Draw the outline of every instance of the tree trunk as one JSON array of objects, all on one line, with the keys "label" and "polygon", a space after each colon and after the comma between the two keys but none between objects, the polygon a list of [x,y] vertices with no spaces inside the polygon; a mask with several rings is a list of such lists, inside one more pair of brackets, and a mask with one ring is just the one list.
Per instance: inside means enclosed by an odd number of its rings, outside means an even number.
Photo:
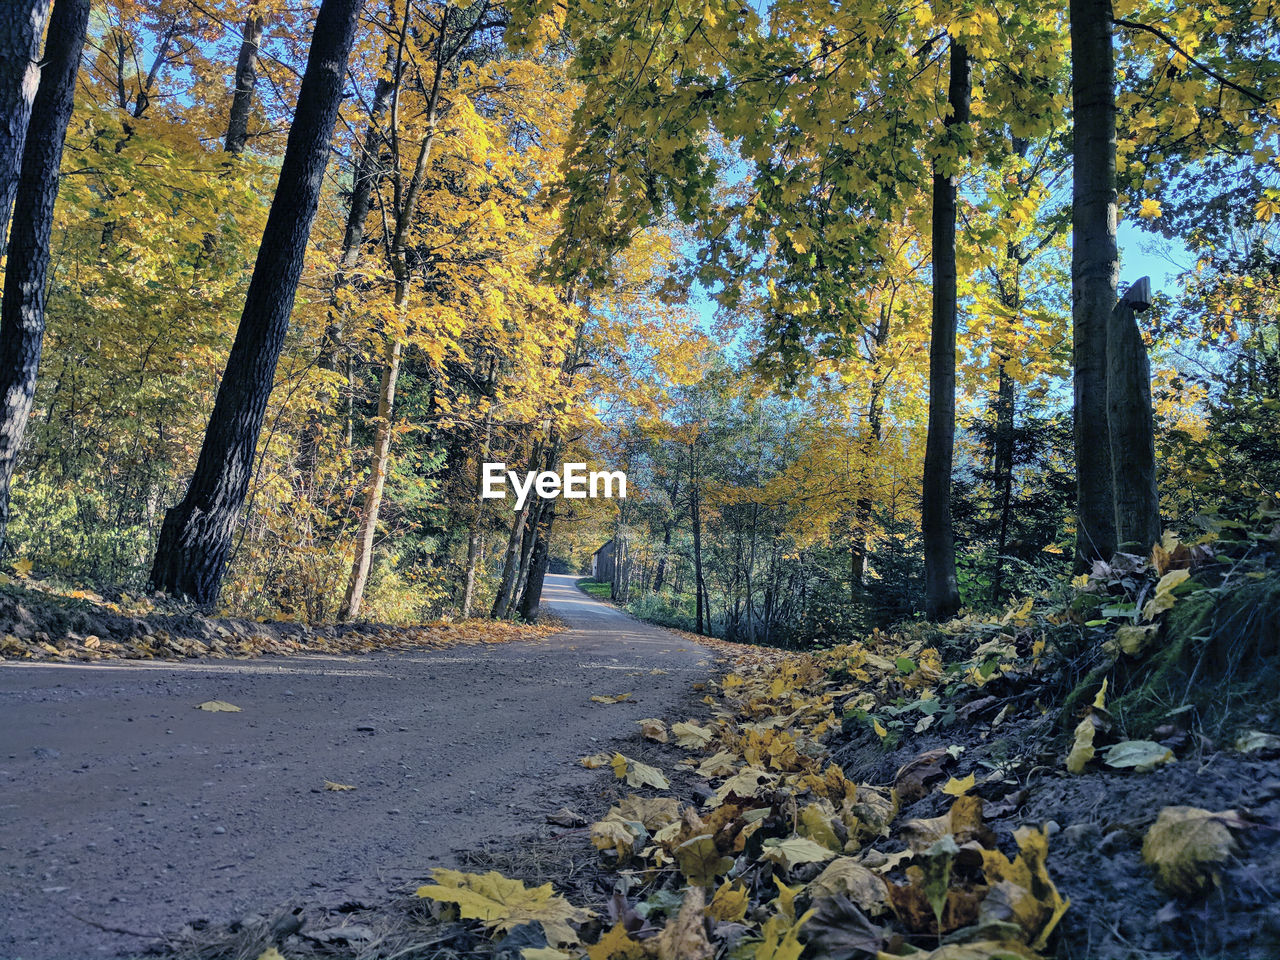
[{"label": "tree trunk", "polygon": [[31,109],[16,196],[5,272],[3,302],[0,308],[0,417],[0,546],[4,545],[9,513],[9,486],[33,402],[45,324],[46,286],[53,215],[59,184],[59,170],[67,127],[72,112],[76,79],[90,12],[90,0],[58,0],[51,15],[45,49],[45,61]]},{"label": "tree trunk", "polygon": [[1116,231],[1116,156],[1115,81],[1111,0],[1070,0],[1074,142],[1073,158],[1072,257],[1074,396],[1074,434],[1077,483],[1077,568],[1086,569],[1095,559],[1109,559],[1116,549],[1114,501],[1106,407],[1107,324],[1116,302],[1119,264]]},{"label": "tree trunk", "polygon": [[0,20],[0,257],[4,257],[10,215],[22,166],[24,146],[34,98],[40,79],[39,49],[45,21],[49,8],[49,0],[9,0],[11,8]]},{"label": "tree trunk", "polygon": [[166,514],[150,576],[152,587],[208,604],[216,600],[236,527],[250,483],[255,451],[303,265],[308,238],[317,209],[361,0],[322,0],[277,187],[267,221],[241,319],[205,435],[200,456],[183,500]]},{"label": "tree trunk", "polygon": [[1015,383],[1004,367],[1009,359],[1002,357],[999,371],[998,388],[995,406],[994,447],[992,462],[993,479],[997,490],[999,520],[995,566],[992,578],[992,600],[998,603],[1001,599],[1003,592],[1005,553],[1008,542],[1008,530],[1011,517],[1014,458],[1015,404]]},{"label": "tree trunk", "polygon": [[[950,499],[955,433],[955,365],[957,324],[956,191],[954,175],[938,169],[939,161],[934,160],[932,225],[933,303],[930,351],[930,396],[923,482],[922,529],[924,543],[927,615],[934,620],[948,619],[960,606],[955,563],[955,548]],[[952,111],[945,121],[947,128],[969,123],[970,73],[966,46],[953,40],[951,44],[948,100]],[[964,140],[948,136],[947,145],[963,145]],[[941,161],[956,167],[959,159]]]},{"label": "tree trunk", "polygon": [[[403,347],[397,338],[389,345],[382,375],[379,399],[379,421],[376,433],[371,475],[357,537],[356,554],[339,618],[347,619],[358,615],[371,562],[371,555],[389,460],[396,384]],[[439,27],[436,69],[427,108],[427,130],[421,143],[409,182],[402,195],[397,178],[395,191],[399,204],[395,212],[395,225],[387,254],[395,282],[394,310],[400,316],[407,308],[413,278],[409,259],[408,232],[416,212],[434,142],[443,65],[443,45],[449,17],[446,10]],[[398,109],[393,109],[392,136],[398,137]],[[406,8],[404,29],[408,32],[408,20],[412,6]]]},{"label": "tree trunk", "polygon": [[480,529],[483,516],[483,507],[484,501],[479,498],[482,478],[483,463],[488,460],[492,412],[486,412],[481,444],[476,463],[475,492],[475,505],[469,526],[466,568],[464,576],[464,588],[461,606],[461,619],[470,618],[474,597],[479,557],[482,550],[482,535]]},{"label": "tree trunk", "polygon": [[397,339],[390,344],[380,384],[377,424],[371,466],[371,473],[356,539],[356,554],[343,603],[339,611],[339,619],[346,620],[358,616],[361,606],[370,568],[377,523],[388,470],[392,435],[395,395],[402,355],[402,344]]},{"label": "tree trunk", "polygon": [[252,111],[253,99],[257,80],[256,61],[266,22],[257,10],[251,10],[245,20],[241,44],[234,77],[234,89],[227,130],[224,139],[224,150],[228,153],[239,155],[245,150],[248,137],[248,124]]},{"label": "tree trunk", "polygon": [[702,560],[700,505],[700,494],[694,464],[694,449],[691,443],[690,450],[690,510],[693,539],[696,606],[696,633],[704,635],[704,619],[709,621],[710,611],[704,609],[705,585]]},{"label": "tree trunk", "polygon": [[537,617],[542,592],[549,563],[549,548],[551,532],[554,524],[557,500],[547,501],[539,531],[538,540],[534,550],[524,590],[521,596],[519,611],[523,619],[533,623]]},{"label": "tree trunk", "polygon": [[1162,535],[1155,461],[1154,432],[1148,354],[1131,305],[1121,301],[1114,308],[1107,327],[1107,407],[1111,460],[1114,482],[1116,534],[1120,548],[1145,556]]},{"label": "tree trunk", "polygon": [[530,501],[526,500],[525,504],[514,516],[504,560],[503,573],[490,615],[494,619],[505,619],[511,611],[513,603],[515,585],[518,577],[521,548],[527,519],[530,507]]}]

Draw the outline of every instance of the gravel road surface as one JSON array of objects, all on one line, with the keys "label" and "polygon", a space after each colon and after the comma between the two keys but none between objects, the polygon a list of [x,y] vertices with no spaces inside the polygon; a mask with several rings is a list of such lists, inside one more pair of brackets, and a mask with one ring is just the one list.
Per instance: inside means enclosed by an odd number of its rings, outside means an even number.
[{"label": "gravel road surface", "polygon": [[[197,917],[223,922],[277,906],[377,901],[487,837],[529,834],[571,794],[600,776],[575,761],[635,732],[636,719],[677,712],[713,668],[711,653],[580,593],[571,576],[548,577],[544,601],[571,629],[542,641],[394,654],[168,663],[115,661],[87,665],[0,665],[0,958],[7,960],[77,960],[128,955],[146,942],[102,931],[72,916],[144,933],[172,932]],[[243,712],[214,714],[193,708],[208,699],[229,700]],[[596,705],[589,696],[634,691],[635,703]],[[356,786],[353,791],[324,791],[325,780]]]}]

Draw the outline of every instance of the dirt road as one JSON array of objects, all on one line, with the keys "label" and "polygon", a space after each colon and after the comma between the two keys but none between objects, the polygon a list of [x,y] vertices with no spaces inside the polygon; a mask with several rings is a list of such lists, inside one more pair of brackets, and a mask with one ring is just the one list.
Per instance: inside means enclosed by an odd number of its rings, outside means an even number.
[{"label": "dirt road", "polygon": [[[527,834],[568,795],[602,774],[579,767],[576,759],[635,733],[635,719],[677,711],[712,666],[708,651],[632,619],[576,590],[573,577],[549,577],[544,602],[572,628],[545,641],[362,657],[266,658],[248,661],[132,662],[0,667],[0,959],[74,960],[139,951],[146,942],[102,931],[72,917],[141,932],[173,931],[195,918],[225,921],[275,906],[378,900],[487,836]],[[634,691],[636,702],[607,706],[589,702],[592,694]],[[243,712],[211,714],[193,707],[210,699],[230,701]],[[356,785],[353,791],[325,791],[324,780]]]}]

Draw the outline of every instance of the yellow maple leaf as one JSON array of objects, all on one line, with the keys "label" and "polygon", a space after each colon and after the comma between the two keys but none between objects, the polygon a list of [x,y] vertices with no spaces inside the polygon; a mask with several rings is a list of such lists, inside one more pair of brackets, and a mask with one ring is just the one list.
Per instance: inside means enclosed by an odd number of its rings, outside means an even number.
[{"label": "yellow maple leaf", "polygon": [[33,568],[33,561],[27,557],[23,557],[15,562],[13,566],[14,572],[20,577],[24,578],[29,576]]},{"label": "yellow maple leaf", "polygon": [[480,875],[442,868],[432,870],[432,877],[437,883],[419,887],[415,893],[418,897],[457,905],[460,918],[478,920],[495,933],[503,933],[529,922],[556,925],[585,922],[592,914],[588,911],[574,906],[556,894],[551,883],[528,889],[521,881],[507,878],[494,870]]}]

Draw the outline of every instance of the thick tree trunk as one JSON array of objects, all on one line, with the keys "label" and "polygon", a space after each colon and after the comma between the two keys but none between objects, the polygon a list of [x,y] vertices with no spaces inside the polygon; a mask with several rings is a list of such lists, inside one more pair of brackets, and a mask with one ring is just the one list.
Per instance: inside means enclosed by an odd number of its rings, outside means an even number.
[{"label": "thick tree trunk", "polygon": [[9,512],[9,486],[33,402],[45,326],[46,286],[53,215],[59,184],[59,170],[67,127],[72,112],[76,80],[90,12],[90,0],[58,0],[51,15],[45,49],[44,66],[32,104],[15,201],[0,315],[0,452],[0,547],[4,544]]},{"label": "thick tree trunk", "polygon": [[377,523],[389,465],[396,388],[399,375],[403,348],[398,340],[390,343],[382,375],[379,393],[378,416],[371,465],[371,473],[356,539],[356,554],[344,599],[339,611],[339,619],[346,620],[358,616],[367,584]]},{"label": "thick tree trunk", "polygon": [[224,139],[224,150],[228,153],[239,155],[244,151],[248,138],[248,125],[251,114],[257,78],[256,61],[266,23],[265,17],[261,16],[257,10],[251,10],[244,23],[241,44],[234,77],[234,89],[227,130]]},{"label": "thick tree trunk", "polygon": [[9,0],[10,9],[0,19],[0,258],[4,255],[7,245],[8,224],[22,166],[24,146],[34,98],[40,79],[39,49],[45,21],[49,8],[49,0]]},{"label": "thick tree trunk", "polygon": [[549,563],[549,551],[550,537],[554,524],[557,500],[549,500],[546,505],[539,529],[537,542],[532,557],[525,587],[522,593],[519,607],[520,617],[529,622],[534,622],[537,617],[542,592]]},{"label": "thick tree trunk", "polygon": [[506,619],[512,610],[515,587],[519,572],[521,548],[531,502],[527,499],[525,504],[514,516],[504,560],[503,573],[490,615],[494,619]]},{"label": "thick tree trunk", "polygon": [[1121,302],[1114,307],[1107,328],[1107,406],[1111,461],[1114,481],[1115,521],[1119,548],[1145,556],[1162,536],[1155,459],[1154,434],[1149,361],[1146,348],[1131,305]]},{"label": "thick tree trunk", "polygon": [[1111,0],[1070,0],[1074,139],[1073,162],[1073,241],[1072,264],[1074,389],[1074,433],[1077,485],[1077,568],[1087,568],[1095,559],[1109,559],[1116,549],[1114,501],[1106,407],[1107,324],[1116,302],[1119,264],[1116,231],[1116,155],[1115,78]]},{"label": "thick tree trunk", "polygon": [[[955,435],[955,366],[957,325],[956,190],[954,177],[936,169],[933,178],[932,247],[933,271],[933,306],[930,351],[930,396],[923,482],[922,525],[925,559],[926,613],[933,620],[948,619],[960,606],[955,563],[955,548],[950,499]],[[969,123],[970,73],[966,47],[953,39],[951,46],[948,100],[952,111],[945,121],[947,127]]]},{"label": "thick tree trunk", "polygon": [[317,209],[361,0],[322,0],[277,187],[267,221],[237,334],[217,395],[195,471],[183,500],[166,514],[150,576],[152,587],[208,604],[216,599],[251,477],[255,452],[296,292],[311,227]]}]

